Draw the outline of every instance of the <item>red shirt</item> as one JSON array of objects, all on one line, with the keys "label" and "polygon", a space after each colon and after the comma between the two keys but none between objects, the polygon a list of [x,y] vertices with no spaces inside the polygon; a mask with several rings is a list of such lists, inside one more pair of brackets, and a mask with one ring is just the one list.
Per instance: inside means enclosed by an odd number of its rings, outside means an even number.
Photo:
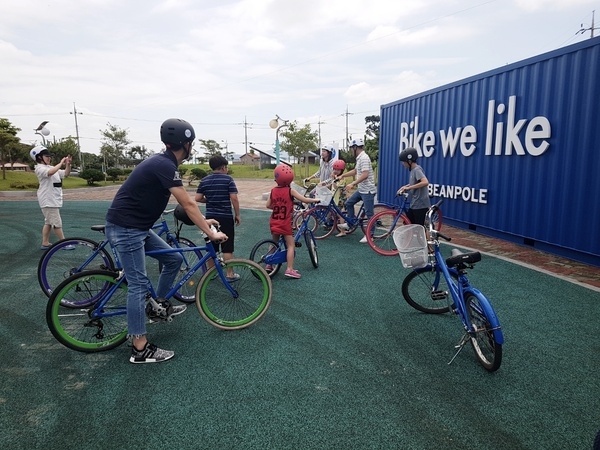
[{"label": "red shirt", "polygon": [[292,235],[292,218],[294,205],[290,187],[288,186],[281,187],[277,186],[271,190],[270,196],[272,212],[270,219],[270,229],[272,234]]}]

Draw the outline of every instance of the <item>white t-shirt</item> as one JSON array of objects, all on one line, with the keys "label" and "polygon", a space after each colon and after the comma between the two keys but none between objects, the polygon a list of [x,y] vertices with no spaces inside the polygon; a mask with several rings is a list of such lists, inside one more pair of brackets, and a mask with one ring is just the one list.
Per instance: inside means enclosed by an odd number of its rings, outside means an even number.
[{"label": "white t-shirt", "polygon": [[37,193],[38,202],[41,208],[48,207],[62,207],[63,201],[62,180],[65,176],[65,170],[61,169],[52,175],[48,175],[49,170],[54,166],[42,164],[36,164],[35,169],[35,173],[39,181],[39,187]]},{"label": "white t-shirt", "polygon": [[374,174],[370,159],[368,155],[363,151],[356,159],[356,177],[359,178],[363,172],[368,171],[368,177],[364,180],[358,184],[358,191],[362,194],[376,194],[376,186],[374,182]]}]

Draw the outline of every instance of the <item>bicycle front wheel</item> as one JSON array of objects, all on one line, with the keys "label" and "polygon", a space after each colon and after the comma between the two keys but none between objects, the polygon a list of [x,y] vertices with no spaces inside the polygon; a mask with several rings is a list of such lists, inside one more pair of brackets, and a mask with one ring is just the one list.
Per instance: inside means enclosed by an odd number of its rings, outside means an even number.
[{"label": "bicycle front wheel", "polygon": [[314,268],[318,268],[319,264],[318,259],[317,247],[316,242],[311,232],[307,230],[304,233],[304,238],[307,248],[311,262]]},{"label": "bicycle front wheel", "polygon": [[54,289],[67,278],[84,270],[115,270],[115,266],[111,256],[100,243],[86,238],[68,238],[59,241],[47,250],[42,256],[38,264],[37,274],[39,283],[42,290],[47,297],[50,297]]},{"label": "bicycle front wheel", "polygon": [[127,292],[127,286],[125,280],[120,280],[117,273],[109,271],[100,271],[96,270],[73,275],[59,285],[51,295],[46,308],[46,318],[47,324],[53,336],[62,344],[71,349],[83,352],[97,352],[112,349],[122,344],[127,338],[127,318],[126,314]]},{"label": "bicycle front wheel", "polygon": [[407,303],[414,308],[424,313],[437,314],[445,313],[450,311],[450,303],[452,299],[450,291],[442,272],[431,266],[427,266],[412,271],[406,276],[402,284],[402,294]]},{"label": "bicycle front wheel", "polygon": [[309,210],[310,220],[316,222],[316,225],[313,230],[314,238],[318,240],[323,239],[331,235],[337,226],[337,214],[328,207],[326,206],[316,206]]},{"label": "bicycle front wheel", "polygon": [[257,243],[253,248],[250,254],[250,259],[260,265],[267,273],[271,279],[279,270],[282,264],[268,264],[265,260],[266,256],[272,255],[280,250],[278,245],[275,241],[269,240],[264,240]]},{"label": "bicycle front wheel", "polygon": [[211,267],[201,280],[196,292],[196,305],[202,317],[209,323],[218,328],[226,330],[242,329],[254,324],[265,314],[271,303],[272,295],[272,288],[271,279],[260,265],[252,261],[244,259],[232,259],[224,262],[222,268],[224,273],[231,267],[239,277],[236,281],[229,282],[221,278],[215,267]]},{"label": "bicycle front wheel", "polygon": [[407,217],[403,214],[398,214],[397,210],[387,210],[379,213],[372,217],[367,226],[367,230],[365,234],[369,245],[373,250],[379,254],[386,256],[396,256],[400,253],[394,242],[393,235],[395,229],[410,223]]},{"label": "bicycle front wheel", "polygon": [[487,371],[492,372],[496,371],[500,367],[502,359],[502,345],[496,341],[491,324],[484,309],[482,307],[478,298],[472,294],[468,294],[465,301],[468,316],[476,332],[472,335],[470,341],[475,352],[477,358],[480,363]]}]

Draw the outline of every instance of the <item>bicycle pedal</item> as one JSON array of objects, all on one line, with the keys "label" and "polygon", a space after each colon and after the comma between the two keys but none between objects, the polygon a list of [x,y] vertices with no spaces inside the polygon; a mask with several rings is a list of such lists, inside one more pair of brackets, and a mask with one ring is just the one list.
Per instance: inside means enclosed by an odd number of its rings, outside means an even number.
[{"label": "bicycle pedal", "polygon": [[173,307],[171,303],[167,300],[162,299],[157,299],[154,303],[150,301],[147,304],[145,309],[147,317],[152,321],[165,321],[170,322],[174,319],[171,315],[173,311]]},{"label": "bicycle pedal", "polygon": [[295,242],[295,247],[298,248],[302,247],[302,243],[300,242]]},{"label": "bicycle pedal", "polygon": [[448,294],[446,291],[436,290],[438,291],[433,291],[431,292],[431,296],[432,300],[444,300],[447,298]]}]

